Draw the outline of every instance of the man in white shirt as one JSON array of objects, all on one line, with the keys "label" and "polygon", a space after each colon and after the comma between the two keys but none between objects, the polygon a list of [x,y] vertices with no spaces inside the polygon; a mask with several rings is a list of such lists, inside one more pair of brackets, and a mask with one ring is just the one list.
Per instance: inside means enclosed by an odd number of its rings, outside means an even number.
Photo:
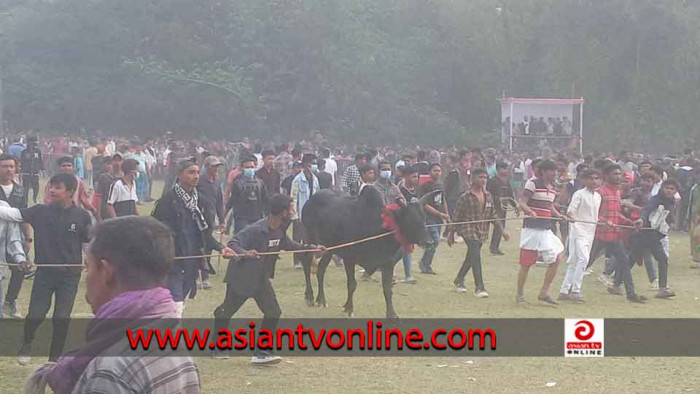
[{"label": "man in white shirt", "polygon": [[332,183],[334,187],[337,181],[336,180],[336,175],[338,168],[337,162],[332,158],[331,159],[330,150],[324,147],[321,152],[322,157],[325,162],[325,169],[324,171],[332,176]]},{"label": "man in white shirt", "polygon": [[583,302],[584,300],[581,289],[584,271],[589,260],[590,253],[595,236],[596,224],[602,199],[600,194],[595,191],[599,182],[599,176],[596,170],[586,170],[582,176],[585,187],[575,192],[569,205],[567,212],[568,218],[575,221],[570,225],[569,244],[569,254],[567,271],[560,291],[559,300]]},{"label": "man in white shirt", "polygon": [[126,159],[122,164],[122,169],[124,176],[113,183],[110,189],[107,199],[107,210],[111,218],[134,215],[137,216],[139,215],[137,204],[139,200],[137,194],[135,181],[139,174],[139,164],[137,160],[133,159]]}]

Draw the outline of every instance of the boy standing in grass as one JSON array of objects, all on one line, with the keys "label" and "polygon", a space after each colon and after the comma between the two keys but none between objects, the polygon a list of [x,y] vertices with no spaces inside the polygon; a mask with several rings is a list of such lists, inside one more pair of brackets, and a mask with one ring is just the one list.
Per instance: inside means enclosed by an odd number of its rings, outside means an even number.
[{"label": "boy standing in grass", "polygon": [[[482,168],[477,168],[472,171],[470,189],[460,196],[456,204],[454,222],[484,221],[480,223],[462,224],[449,227],[447,231],[448,237],[448,245],[452,246],[455,241],[454,236],[456,232],[463,237],[468,249],[467,254],[454,282],[458,292],[463,293],[467,291],[464,282],[465,275],[472,269],[475,283],[475,296],[479,298],[486,298],[490,295],[485,290],[482,273],[481,256],[481,247],[488,237],[489,229],[489,219],[500,219],[496,212],[491,194],[486,189],[486,184],[488,179],[486,170]],[[504,231],[500,220],[493,220],[493,225],[498,229],[497,233],[507,241],[510,237]]]},{"label": "boy standing in grass", "polygon": [[568,266],[558,300],[583,302],[584,300],[581,290],[584,272],[590,256],[591,249],[595,234],[601,200],[601,196],[595,191],[599,181],[599,176],[597,170],[586,170],[582,175],[584,187],[574,193],[569,204],[566,214],[570,220],[574,221],[570,227],[569,240],[569,257],[567,262]]}]

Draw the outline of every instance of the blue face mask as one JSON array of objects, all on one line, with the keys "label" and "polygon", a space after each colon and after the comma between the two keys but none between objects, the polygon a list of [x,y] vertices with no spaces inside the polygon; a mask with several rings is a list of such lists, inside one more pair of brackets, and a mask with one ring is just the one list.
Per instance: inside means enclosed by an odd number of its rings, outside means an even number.
[{"label": "blue face mask", "polygon": [[243,171],[244,176],[251,178],[254,177],[255,174],[255,170],[251,168],[245,168]]},{"label": "blue face mask", "polygon": [[384,171],[380,171],[380,177],[384,179],[390,179],[392,172],[389,170],[382,170]]}]

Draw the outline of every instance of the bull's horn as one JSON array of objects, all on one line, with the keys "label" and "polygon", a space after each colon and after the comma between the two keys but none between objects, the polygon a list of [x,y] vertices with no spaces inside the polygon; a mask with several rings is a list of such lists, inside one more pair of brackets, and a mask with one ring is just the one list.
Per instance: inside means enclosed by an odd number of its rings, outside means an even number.
[{"label": "bull's horn", "polygon": [[425,205],[427,203],[436,195],[443,192],[441,191],[443,190],[436,189],[438,190],[434,190],[426,194],[420,198],[420,203],[421,205]]}]

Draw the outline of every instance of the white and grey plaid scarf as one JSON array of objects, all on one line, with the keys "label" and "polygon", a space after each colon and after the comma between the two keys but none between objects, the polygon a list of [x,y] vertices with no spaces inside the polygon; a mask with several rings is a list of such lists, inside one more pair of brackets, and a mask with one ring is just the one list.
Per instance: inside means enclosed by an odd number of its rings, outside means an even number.
[{"label": "white and grey plaid scarf", "polygon": [[206,221],[202,212],[198,206],[198,197],[197,190],[193,188],[193,191],[191,195],[186,192],[181,186],[178,181],[173,184],[173,189],[178,197],[180,198],[185,206],[192,214],[193,218],[197,224],[200,231],[208,230],[208,225]]}]

